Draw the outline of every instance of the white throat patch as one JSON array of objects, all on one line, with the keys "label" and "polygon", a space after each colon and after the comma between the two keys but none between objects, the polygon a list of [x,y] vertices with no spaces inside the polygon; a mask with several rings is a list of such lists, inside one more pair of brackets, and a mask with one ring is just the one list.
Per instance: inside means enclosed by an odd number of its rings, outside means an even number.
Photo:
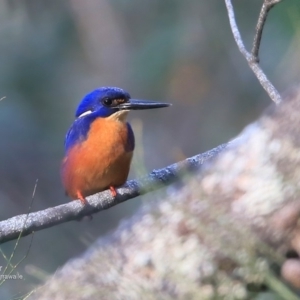
[{"label": "white throat patch", "polygon": [[126,121],[127,116],[129,112],[129,110],[122,110],[115,112],[115,113],[108,117],[108,119],[110,119],[121,122],[125,123]]}]

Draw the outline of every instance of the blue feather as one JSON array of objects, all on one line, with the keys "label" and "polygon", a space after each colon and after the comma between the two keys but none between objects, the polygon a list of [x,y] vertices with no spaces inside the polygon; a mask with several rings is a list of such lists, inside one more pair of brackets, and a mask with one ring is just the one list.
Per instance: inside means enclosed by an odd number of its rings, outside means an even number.
[{"label": "blue feather", "polygon": [[75,120],[66,135],[65,140],[65,150],[67,151],[73,146],[77,143],[82,142],[87,138],[87,135],[91,125],[91,123],[98,117],[93,114],[91,114],[81,118]]},{"label": "blue feather", "polygon": [[126,125],[127,125],[127,129],[128,133],[127,134],[127,138],[126,151],[130,152],[134,150],[135,146],[135,139],[133,131],[131,126],[128,122]]}]

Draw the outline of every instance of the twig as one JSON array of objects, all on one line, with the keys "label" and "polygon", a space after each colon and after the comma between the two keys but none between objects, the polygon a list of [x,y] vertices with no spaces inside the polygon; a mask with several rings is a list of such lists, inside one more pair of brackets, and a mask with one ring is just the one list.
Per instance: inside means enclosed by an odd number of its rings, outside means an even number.
[{"label": "twig", "polygon": [[[18,237],[13,250],[7,262],[7,264],[3,272],[3,274],[5,274],[9,266],[11,266],[11,262],[15,253],[21,237],[27,222],[32,206],[34,199],[37,186],[38,182],[38,179],[37,179],[34,187],[32,195],[30,204],[28,210],[28,211],[24,220],[24,223]],[[11,268],[11,272],[8,274],[12,274],[11,273],[19,264],[21,262],[26,258],[29,253],[29,249],[30,250],[33,238],[33,234],[32,236],[30,244],[30,245],[27,252],[21,261]],[[5,279],[2,279],[4,280],[0,282],[0,287],[5,281]]]},{"label": "twig", "polygon": [[[26,253],[25,254],[21,260],[19,261],[13,266],[11,262],[13,258],[15,253],[24,229],[28,218],[28,216],[31,210],[34,199],[37,186],[38,182],[38,179],[37,179],[34,187],[30,204],[28,210],[28,212],[24,221],[23,227],[18,237],[13,250],[8,260],[7,259],[7,264],[4,270],[2,275],[7,275],[11,275],[14,270],[26,259],[28,255],[31,248],[32,243],[34,234],[34,231],[32,234],[29,246]],[[3,280],[0,282],[0,286],[4,284],[6,280],[5,276],[4,276]],[[5,274],[9,266],[12,269],[7,273],[9,274]],[[2,255],[6,258],[6,257],[2,250],[1,251]]]},{"label": "twig", "polygon": [[283,0],[264,0],[264,2],[261,9],[256,27],[256,32],[253,43],[252,52],[253,59],[258,63],[259,63],[259,59],[258,54],[259,56],[259,50],[261,42],[262,34],[265,22],[268,14],[271,8],[276,4],[282,1]]},{"label": "twig", "polygon": [[87,197],[88,204],[83,206],[80,201],[74,201],[58,206],[29,214],[16,216],[0,222],[0,244],[11,240],[16,239],[20,236],[26,236],[35,231],[37,231],[70,221],[79,219],[109,208],[130,199],[173,183],[176,179],[180,179],[187,171],[197,170],[204,162],[213,158],[226,148],[228,144],[223,144],[213,149],[162,169],[154,170],[149,174],[141,179],[128,181],[125,185],[117,189],[117,196],[113,198],[110,192],[106,191]]},{"label": "twig", "polygon": [[[232,32],[235,40],[237,44],[240,51],[246,59],[250,68],[251,68],[257,78],[262,86],[268,94],[271,99],[278,105],[281,101],[281,96],[273,85],[269,80],[263,71],[260,67],[256,58],[252,54],[247,51],[245,47],[242,39],[235,19],[234,10],[232,5],[231,0],[224,0],[227,8],[229,20]],[[258,45],[256,45],[258,52],[260,42],[262,30],[265,20],[261,20],[261,22],[259,18],[260,25],[257,25],[258,30],[261,31],[261,33],[257,33],[257,41]],[[265,0],[264,5],[265,2],[272,3],[272,5],[265,13],[265,19],[267,14],[271,7],[281,0],[275,0],[271,1]]]},{"label": "twig", "polygon": [[41,287],[38,287],[29,292],[27,294],[17,298],[14,298],[14,300],[25,300],[27,299]]}]

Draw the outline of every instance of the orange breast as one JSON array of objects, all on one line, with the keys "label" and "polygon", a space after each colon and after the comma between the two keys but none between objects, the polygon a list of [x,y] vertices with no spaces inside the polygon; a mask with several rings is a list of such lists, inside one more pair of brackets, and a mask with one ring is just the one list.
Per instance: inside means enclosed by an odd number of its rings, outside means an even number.
[{"label": "orange breast", "polygon": [[121,186],[127,179],[133,152],[126,152],[126,147],[128,131],[126,123],[108,118],[97,118],[91,125],[87,138],[84,142],[77,144],[69,150],[62,163],[62,180],[67,193],[72,199],[77,199],[78,190],[84,197],[106,189],[110,186]]}]

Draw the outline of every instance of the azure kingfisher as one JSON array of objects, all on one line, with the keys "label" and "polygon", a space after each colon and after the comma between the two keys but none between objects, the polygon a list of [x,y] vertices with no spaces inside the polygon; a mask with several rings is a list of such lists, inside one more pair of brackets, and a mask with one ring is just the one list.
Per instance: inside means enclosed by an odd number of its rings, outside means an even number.
[{"label": "azure kingfisher", "polygon": [[73,199],[79,199],[83,204],[87,204],[85,197],[109,188],[113,197],[117,195],[115,188],[125,183],[127,179],[135,145],[134,133],[130,125],[126,120],[129,110],[138,110],[167,107],[171,104],[149,101],[131,99],[129,93],[120,88],[112,87],[102,87],[93,91],[85,96],[77,108],[74,121],[66,135],[65,142],[65,156],[62,163],[61,170],[62,181],[67,195]]}]

